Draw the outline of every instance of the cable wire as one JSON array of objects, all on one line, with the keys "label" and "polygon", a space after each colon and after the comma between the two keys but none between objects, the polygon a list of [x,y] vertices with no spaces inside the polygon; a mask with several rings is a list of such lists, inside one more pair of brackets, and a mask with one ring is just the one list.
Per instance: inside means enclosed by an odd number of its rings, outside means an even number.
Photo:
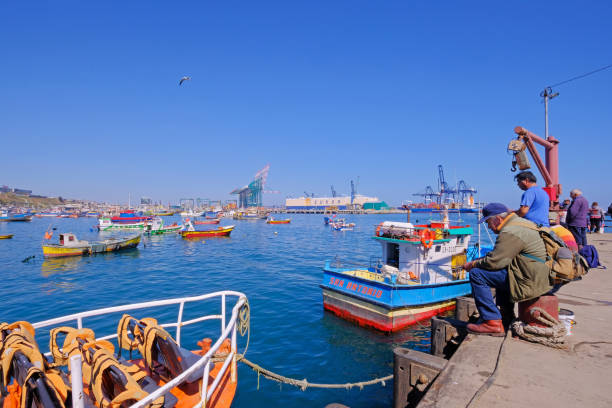
[{"label": "cable wire", "polygon": [[580,79],[598,72],[605,70],[609,68],[612,68],[612,64],[608,65],[600,68],[590,72],[574,77],[564,81],[562,81],[553,85],[551,85],[547,88],[551,88],[556,87],[561,85],[575,80]]}]

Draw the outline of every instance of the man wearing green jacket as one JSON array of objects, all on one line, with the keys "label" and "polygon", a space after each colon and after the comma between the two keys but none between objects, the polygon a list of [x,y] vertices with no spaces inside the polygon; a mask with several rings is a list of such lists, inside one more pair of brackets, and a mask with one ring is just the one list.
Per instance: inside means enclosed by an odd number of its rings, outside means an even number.
[{"label": "man wearing green jacket", "polygon": [[[475,302],[481,317],[481,322],[477,324],[468,324],[467,328],[470,333],[501,336],[505,334],[504,324],[508,325],[514,317],[514,303],[536,298],[549,292],[552,288],[549,277],[550,272],[548,267],[537,259],[546,259],[546,249],[538,231],[533,229],[536,225],[530,221],[519,217],[501,203],[490,203],[483,208],[483,217],[479,222],[487,222],[489,228],[498,235],[493,250],[483,257],[464,264],[464,269],[470,272],[470,281]],[[491,288],[496,288],[496,303],[493,299]]]}]

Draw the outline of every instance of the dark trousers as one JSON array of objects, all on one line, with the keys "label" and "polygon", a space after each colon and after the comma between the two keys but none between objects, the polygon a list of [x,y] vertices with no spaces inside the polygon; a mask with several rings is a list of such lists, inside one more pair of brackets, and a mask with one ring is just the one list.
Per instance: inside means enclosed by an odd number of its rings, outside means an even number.
[{"label": "dark trousers", "polygon": [[601,227],[602,221],[602,219],[600,218],[591,218],[590,221],[590,231],[593,232],[598,233]]},{"label": "dark trousers", "polygon": [[576,242],[578,246],[583,246],[587,245],[587,237],[586,232],[587,228],[585,227],[581,227],[569,226],[568,228],[574,237]]},{"label": "dark trousers", "polygon": [[[498,320],[502,318],[500,311],[497,307],[498,306],[505,311],[513,310],[514,306],[510,299],[508,276],[507,269],[492,271],[477,268],[473,268],[469,273],[470,282],[472,287],[472,291],[475,302],[480,315],[483,320]],[[495,302],[491,292],[491,288],[496,288],[496,295]]]}]

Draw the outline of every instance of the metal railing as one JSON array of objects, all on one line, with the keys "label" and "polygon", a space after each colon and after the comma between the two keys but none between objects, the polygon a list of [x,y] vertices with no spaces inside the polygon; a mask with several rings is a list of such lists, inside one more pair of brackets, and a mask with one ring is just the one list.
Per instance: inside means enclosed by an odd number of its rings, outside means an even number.
[{"label": "metal railing", "polygon": [[[182,327],[209,320],[219,319],[221,324],[221,335],[204,356],[182,373],[146,397],[134,404],[129,408],[141,408],[151,403],[160,396],[169,392],[173,388],[185,381],[187,377],[199,370],[203,370],[202,388],[200,392],[201,400],[193,406],[204,408],[216,389],[227,370],[230,366],[230,379],[234,384],[237,380],[236,374],[237,354],[237,343],[236,334],[239,309],[247,302],[246,296],[240,292],[230,291],[221,291],[203,295],[147,302],[99,309],[78,313],[34,323],[34,328],[54,327],[69,322],[76,322],[78,329],[83,328],[83,320],[87,318],[115,313],[162,306],[175,305],[179,306],[177,321],[173,323],[161,324],[162,327],[176,327],[176,342],[180,347],[181,333]],[[221,306],[221,314],[206,315],[189,320],[183,321],[184,307],[186,303],[199,302],[220,296]],[[84,404],[82,391],[83,387],[82,377],[76,374],[81,372],[81,357],[78,355],[71,358],[70,362],[73,401],[73,408],[83,408]],[[223,364],[212,384],[208,385],[208,379],[210,367],[209,363],[226,338],[231,336],[231,352],[223,359]],[[226,298],[230,296],[238,298],[231,311],[231,317],[227,322]],[[117,333],[96,338],[102,340],[117,338]]]}]

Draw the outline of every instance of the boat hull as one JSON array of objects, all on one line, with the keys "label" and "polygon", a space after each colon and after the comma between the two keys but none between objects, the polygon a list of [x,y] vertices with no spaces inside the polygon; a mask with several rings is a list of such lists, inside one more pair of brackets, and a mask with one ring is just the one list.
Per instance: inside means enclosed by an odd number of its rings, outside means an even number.
[{"label": "boat hull", "polygon": [[112,252],[129,249],[137,247],[141,239],[140,235],[133,238],[121,241],[104,242],[93,243],[87,246],[73,247],[67,247],[55,244],[51,244],[43,245],[43,253],[44,257],[49,258],[80,256],[99,253]]},{"label": "boat hull", "polygon": [[13,235],[14,234],[10,234],[6,235],[0,235],[0,239],[12,239]]},{"label": "boat hull", "polygon": [[290,220],[268,220],[267,223],[270,224],[288,224],[292,221]]},{"label": "boat hull", "polygon": [[182,237],[187,239],[191,238],[212,237],[221,237],[230,236],[231,232],[232,232],[233,228],[227,228],[223,229],[212,230],[196,231],[182,231],[181,233]]},{"label": "boat hull", "polygon": [[57,245],[43,245],[43,253],[44,257],[49,258],[66,257],[77,256],[81,256],[89,253],[90,246],[72,248],[64,247]]},{"label": "boat hull", "polygon": [[[322,285],[324,309],[332,312],[340,317],[358,324],[385,332],[394,332],[409,326],[455,307],[455,298],[471,294],[471,287],[468,279],[458,280],[440,284],[420,284],[408,285],[390,284],[380,280],[367,279],[342,273],[347,270],[325,266]],[[369,272],[364,270],[365,275]]]}]

